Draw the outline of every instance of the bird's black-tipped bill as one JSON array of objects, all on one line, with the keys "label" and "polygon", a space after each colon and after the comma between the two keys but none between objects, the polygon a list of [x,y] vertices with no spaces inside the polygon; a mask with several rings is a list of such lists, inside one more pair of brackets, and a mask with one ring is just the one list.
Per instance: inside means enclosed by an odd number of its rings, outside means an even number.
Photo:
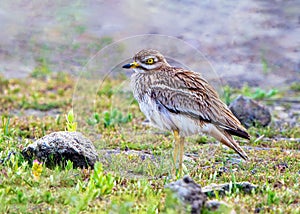
[{"label": "bird's black-tipped bill", "polygon": [[127,64],[126,64],[122,66],[122,68],[129,69],[132,67],[131,63]]},{"label": "bird's black-tipped bill", "polygon": [[135,62],[131,62],[133,63],[126,64],[121,67],[127,69],[134,68],[135,68],[139,66],[139,64]]}]

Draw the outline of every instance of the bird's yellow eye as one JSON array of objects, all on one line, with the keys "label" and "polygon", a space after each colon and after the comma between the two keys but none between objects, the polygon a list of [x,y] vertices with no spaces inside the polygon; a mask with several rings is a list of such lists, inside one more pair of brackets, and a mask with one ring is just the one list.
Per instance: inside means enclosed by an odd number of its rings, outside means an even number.
[{"label": "bird's yellow eye", "polygon": [[146,60],[146,64],[153,64],[154,63],[154,59],[152,58],[150,58]]}]

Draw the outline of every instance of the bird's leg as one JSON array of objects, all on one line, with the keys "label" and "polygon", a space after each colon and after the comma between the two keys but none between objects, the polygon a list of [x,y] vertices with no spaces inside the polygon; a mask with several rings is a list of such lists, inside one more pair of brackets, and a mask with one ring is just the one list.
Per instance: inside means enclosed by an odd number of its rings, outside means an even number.
[{"label": "bird's leg", "polygon": [[173,133],[174,131],[174,136],[175,144],[173,156],[174,166],[173,170],[173,174],[176,178],[176,165],[177,161],[178,153],[180,138],[178,130],[174,130]]},{"label": "bird's leg", "polygon": [[180,137],[179,142],[179,174],[181,178],[182,175],[183,162],[184,148],[184,137]]}]

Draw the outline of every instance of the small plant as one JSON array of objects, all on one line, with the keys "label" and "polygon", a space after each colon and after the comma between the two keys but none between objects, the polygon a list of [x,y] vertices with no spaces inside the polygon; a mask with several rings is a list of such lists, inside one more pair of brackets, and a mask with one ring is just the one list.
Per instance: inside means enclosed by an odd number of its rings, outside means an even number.
[{"label": "small plant", "polygon": [[84,190],[84,192],[81,198],[81,199],[75,208],[74,212],[78,212],[86,209],[89,203],[94,199],[100,196],[106,195],[111,193],[113,188],[115,184],[115,179],[112,175],[108,173],[104,173],[101,163],[97,162],[94,167],[94,171],[90,178],[90,179],[86,187],[84,189],[84,186],[81,182],[79,185],[79,190],[85,189]]},{"label": "small plant", "polygon": [[98,196],[103,195],[110,194],[115,184],[115,181],[113,176],[109,173],[104,173],[103,168],[101,163],[97,162],[94,167],[94,172],[91,177],[88,185],[90,185],[95,186],[95,187],[98,191]]},{"label": "small plant", "polygon": [[269,67],[267,60],[263,57],[261,59],[263,73],[265,74],[269,73],[270,68]]},{"label": "small plant", "polygon": [[3,93],[4,90],[7,89],[9,85],[9,81],[2,76],[0,74],[0,93]]},{"label": "small plant", "polygon": [[204,135],[200,136],[199,136],[196,141],[198,144],[206,144],[208,141],[208,137]]},{"label": "small plant", "polygon": [[[68,74],[65,72],[58,72],[56,76],[57,81],[61,83],[67,83],[68,78]],[[65,91],[63,90],[64,91],[60,93],[62,93]]]},{"label": "small plant", "polygon": [[115,92],[114,89],[113,85],[112,85],[111,81],[108,80],[97,93],[100,96],[104,96],[102,95],[109,97],[107,98],[111,98]]},{"label": "small plant", "polygon": [[268,91],[262,90],[264,89],[257,88],[254,93],[252,97],[253,99],[257,99],[258,100],[266,98],[270,98],[276,95],[277,93],[278,95],[278,90],[276,89],[272,89]]},{"label": "small plant", "polygon": [[132,114],[130,113],[126,114],[128,115],[123,115],[123,113],[117,109],[112,109],[114,110],[102,112],[102,115],[97,114],[99,113],[94,113],[92,117],[87,120],[89,121],[87,121],[89,125],[93,125],[101,123],[103,123],[103,124],[105,128],[114,127],[117,125],[127,123],[131,121],[132,119]]},{"label": "small plant", "polygon": [[39,66],[38,66],[32,71],[31,76],[31,77],[36,78],[44,78],[50,75],[51,73],[51,71],[47,62],[45,58],[42,58],[38,60],[39,62]]},{"label": "small plant", "polygon": [[5,117],[3,114],[2,117],[2,129],[4,136],[9,136],[11,131],[10,131],[9,127],[10,121],[10,117]]},{"label": "small plant", "polygon": [[290,87],[292,91],[293,90],[296,91],[300,91],[300,83],[299,82],[295,82],[293,83],[292,83]]},{"label": "small plant", "polygon": [[254,92],[253,89],[248,86],[249,85],[244,85],[242,89],[241,88],[241,93],[244,95],[253,99],[260,100],[266,98],[270,98],[278,94],[278,90],[276,89],[272,89],[268,91],[265,90],[260,88],[255,88]]},{"label": "small plant", "polygon": [[40,178],[43,168],[43,163],[38,161],[39,160],[35,160],[33,161],[32,170],[32,174],[34,178],[34,179],[38,181]]},{"label": "small plant", "polygon": [[67,160],[66,165],[64,169],[67,171],[68,171],[72,169],[73,169],[73,162],[69,160]]},{"label": "small plant", "polygon": [[73,109],[71,109],[66,116],[66,130],[70,132],[75,132],[77,128],[77,122],[75,122],[75,116],[73,112]]},{"label": "small plant", "polygon": [[272,189],[267,189],[267,205],[269,205],[269,206],[273,204],[278,204],[278,203],[280,200],[275,191],[271,190]]},{"label": "small plant", "polygon": [[105,128],[109,127],[113,127],[118,124],[127,123],[131,121],[132,119],[132,114],[130,113],[126,114],[128,115],[123,116],[122,112],[117,109],[113,109],[113,110],[109,112],[107,111],[103,113],[103,118],[104,126]]},{"label": "small plant", "polygon": [[101,120],[101,115],[100,117],[99,113],[94,113],[92,117],[87,119],[88,124],[91,125],[99,124]]}]

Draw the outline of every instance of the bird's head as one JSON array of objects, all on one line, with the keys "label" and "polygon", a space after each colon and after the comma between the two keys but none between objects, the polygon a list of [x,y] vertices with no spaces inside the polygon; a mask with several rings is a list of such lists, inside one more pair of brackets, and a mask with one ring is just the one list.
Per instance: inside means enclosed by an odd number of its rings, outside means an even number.
[{"label": "bird's head", "polygon": [[135,54],[135,56],[133,58],[133,62],[125,65],[124,64],[123,68],[128,69],[132,69],[136,72],[140,72],[155,71],[160,69],[164,66],[170,66],[167,62],[164,56],[159,52],[155,50],[151,49],[144,49]]}]

